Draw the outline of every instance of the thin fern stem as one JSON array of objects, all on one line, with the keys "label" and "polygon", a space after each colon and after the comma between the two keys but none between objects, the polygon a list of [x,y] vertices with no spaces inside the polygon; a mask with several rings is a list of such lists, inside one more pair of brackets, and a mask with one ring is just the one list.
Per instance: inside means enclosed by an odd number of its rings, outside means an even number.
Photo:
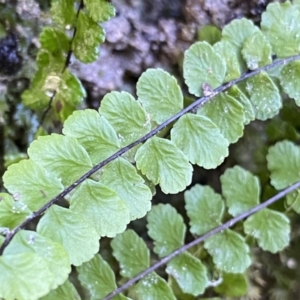
[{"label": "thin fern stem", "polygon": [[207,103],[217,95],[224,91],[248,78],[252,77],[262,72],[278,66],[283,65],[295,60],[300,59],[300,55],[297,55],[274,61],[270,64],[250,72],[245,73],[240,77],[229,82],[215,89],[208,95],[200,98],[168,119],[145,135],[137,140],[119,150],[112,155],[95,166],[55,197],[53,198],[38,210],[27,217],[26,220],[12,230],[7,234],[3,243],[0,248],[0,255],[2,255],[4,250],[18,231],[22,229],[33,220],[43,214],[50,207],[68,194],[93,174],[102,168],[110,162],[116,159],[137,145],[146,141],[161,131],[161,130],[187,113],[195,111],[201,106]]},{"label": "thin fern stem", "polygon": [[128,288],[135,283],[154,271],[167,263],[175,257],[179,255],[198,244],[206,240],[212,236],[223,231],[224,230],[229,228],[236,224],[236,223],[265,208],[276,202],[291,192],[299,188],[300,188],[300,180],[298,182],[283,190],[274,196],[270,198],[266,201],[254,207],[248,211],[241,214],[235,217],[223,224],[211,230],[205,234],[197,238],[193,241],[179,248],[150,267],[131,279],[121,286],[106,296],[103,300],[108,300],[119,294]]}]

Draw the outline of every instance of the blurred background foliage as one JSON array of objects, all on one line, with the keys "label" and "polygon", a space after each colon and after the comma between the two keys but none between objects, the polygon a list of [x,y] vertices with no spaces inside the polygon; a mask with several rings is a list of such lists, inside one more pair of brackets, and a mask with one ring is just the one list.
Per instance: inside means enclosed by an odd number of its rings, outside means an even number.
[{"label": "blurred background foliage", "polygon": [[[218,35],[218,30],[233,19],[244,17],[250,18],[258,25],[261,15],[269,1],[264,0],[242,1],[179,0],[169,1],[116,0],[111,2],[116,8],[117,16],[103,25],[107,33],[106,42],[101,46],[99,59],[91,64],[84,64],[74,60],[70,68],[81,80],[87,92],[87,96],[84,102],[79,108],[98,108],[102,98],[107,92],[114,90],[124,90],[135,94],[135,84],[141,73],[150,67],[161,67],[176,76],[186,95],[186,103],[192,101],[183,82],[181,70],[181,63],[184,50],[197,40],[209,39],[214,40]],[[36,69],[36,55],[40,46],[38,37],[44,25],[51,25],[50,13],[51,1],[19,0],[10,1],[0,0],[0,170],[1,178],[8,165],[27,157],[26,150],[35,137],[37,133],[42,112],[35,112],[22,105],[21,95],[29,86]],[[276,193],[269,183],[269,176],[266,166],[266,154],[269,146],[282,139],[287,139],[300,144],[299,136],[300,130],[300,108],[295,106],[293,101],[286,99],[279,116],[265,122],[256,121],[246,126],[244,136],[230,147],[230,155],[220,167],[214,170],[205,170],[195,166],[193,183],[207,184],[220,191],[219,177],[227,168],[238,164],[259,176],[262,186],[262,198],[266,199]],[[300,291],[300,258],[299,254],[300,218],[290,211],[286,212],[292,221],[292,241],[289,248],[278,254],[264,252],[252,245],[254,262],[248,272],[248,293],[242,297],[231,297],[230,290],[222,291],[223,299],[299,299]],[[152,203],[171,203],[187,220],[182,193],[175,195],[165,195],[158,190]],[[145,220],[141,219],[129,225],[151,246],[145,227]],[[101,241],[101,253],[107,261],[113,262],[108,238]],[[55,121],[47,132],[60,131],[62,123]],[[283,201],[274,204],[273,208],[283,212],[287,210]],[[205,297],[218,297],[218,293],[212,288],[206,291]],[[186,242],[193,240],[192,236],[188,235]],[[5,190],[0,181],[0,191]],[[81,289],[81,293],[84,298],[85,291]]]}]

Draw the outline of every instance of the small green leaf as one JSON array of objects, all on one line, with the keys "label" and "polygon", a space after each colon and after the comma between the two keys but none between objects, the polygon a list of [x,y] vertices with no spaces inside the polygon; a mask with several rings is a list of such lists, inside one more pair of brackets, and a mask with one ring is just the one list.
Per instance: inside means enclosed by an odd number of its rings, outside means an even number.
[{"label": "small green leaf", "polygon": [[203,84],[209,84],[213,88],[220,86],[224,82],[226,71],[226,65],[223,59],[219,55],[215,53],[213,49],[208,43],[204,42],[197,42],[190,47],[185,53],[183,65],[184,77],[190,93],[199,96],[203,95],[203,90],[202,88]]},{"label": "small green leaf", "polygon": [[182,216],[169,204],[164,205],[160,204],[153,207],[147,216],[148,224],[147,226],[148,230],[148,234],[154,241],[154,252],[158,254],[160,258],[166,256],[184,244],[184,241],[186,229]]},{"label": "small green leaf", "polygon": [[74,0],[66,0],[62,1],[58,0],[52,0],[51,3],[51,13],[53,21],[54,22],[64,28],[73,25],[75,19],[76,13],[74,5]]},{"label": "small green leaf", "polygon": [[70,210],[79,214],[82,214],[83,218],[95,228],[99,236],[104,236],[113,237],[117,234],[123,232],[130,221],[129,216],[129,211],[127,203],[117,195],[118,194],[101,183],[87,179],[79,186],[71,197]]},{"label": "small green leaf", "polygon": [[259,31],[258,27],[255,26],[252,21],[251,21],[247,19],[243,18],[241,19],[237,19],[232,21],[222,29],[222,37],[223,35],[222,41],[225,41],[230,42],[235,49],[235,51],[240,67],[240,71],[241,73],[246,72],[247,68],[241,54],[241,51],[244,43],[246,39],[254,33]]},{"label": "small green leaf", "polygon": [[117,235],[111,243],[111,246],[113,250],[113,256],[116,258],[120,265],[121,270],[120,274],[124,277],[131,278],[135,276],[149,267],[150,263],[150,252],[148,248],[143,239],[138,236],[133,230],[129,230]]},{"label": "small green leaf", "polygon": [[33,231],[27,231],[23,230],[18,232],[9,245],[5,249],[3,255],[9,255],[13,254],[15,255],[23,253],[30,253],[28,252],[36,253],[40,257],[46,262],[48,271],[52,274],[53,279],[51,285],[51,289],[54,289],[66,281],[71,270],[68,254],[65,250],[60,244],[53,241]]},{"label": "small green leaf", "polygon": [[41,50],[38,55],[37,60],[38,65],[41,65],[35,74],[32,80],[30,89],[26,90],[22,95],[23,104],[30,108],[37,110],[41,110],[46,108],[49,104],[49,99],[57,89],[59,83],[61,79],[61,73],[63,66],[63,61],[61,61],[62,57],[58,57],[55,62],[51,54],[45,51]]},{"label": "small green leaf", "polygon": [[114,91],[105,95],[101,102],[101,105],[99,109],[100,114],[104,116],[109,122],[116,131],[121,142],[121,146],[126,146],[144,135],[149,132],[151,128],[150,119],[149,115],[147,114],[138,101],[135,100],[129,93],[123,92],[118,92]]},{"label": "small green leaf", "polygon": [[228,273],[241,273],[245,271],[250,265],[251,261],[249,254],[249,248],[245,241],[243,237],[237,233],[231,230],[226,230],[221,233],[216,234],[205,241],[204,246],[212,257],[216,267]]},{"label": "small green leaf", "polygon": [[7,190],[12,194],[16,200],[23,202],[23,207],[19,212],[28,213],[28,208],[33,211],[37,210],[61,192],[64,188],[61,182],[57,179],[55,175],[45,169],[40,165],[31,160],[23,160],[18,163],[9,166],[3,177],[4,185]]},{"label": "small green leaf", "polygon": [[201,263],[201,261],[187,252],[186,252],[171,260],[167,265],[166,272],[170,275],[174,277],[183,292],[196,296],[203,293],[205,289],[208,284],[208,280],[206,267]]},{"label": "small green leaf", "polygon": [[36,253],[27,252],[25,253],[4,255],[0,257],[0,298],[7,300],[37,300],[50,292],[53,281],[53,275],[50,271],[48,265],[45,260]]},{"label": "small green leaf", "polygon": [[135,156],[137,167],[144,175],[155,184],[159,183],[162,190],[165,194],[171,193],[175,194],[183,190],[191,183],[192,173],[193,169],[189,163],[187,158],[171,141],[156,137],[147,140],[138,150]]},{"label": "small green leaf", "polygon": [[70,46],[70,41],[68,37],[63,30],[57,28],[51,27],[44,27],[41,33],[39,38],[41,45],[43,49],[47,50],[54,55],[58,55],[56,54],[62,52],[68,53]]},{"label": "small green leaf", "polygon": [[299,54],[300,50],[300,13],[288,0],[284,3],[272,3],[267,6],[267,10],[262,15],[261,27],[262,31],[269,41],[272,46],[274,52],[279,58],[286,57],[294,55]]},{"label": "small green leaf", "polygon": [[281,85],[283,88],[284,92],[288,94],[290,98],[294,98],[297,105],[300,106],[300,87],[299,83],[300,71],[300,61],[294,61],[282,67],[280,74],[280,81]]},{"label": "small green leaf", "polygon": [[104,160],[119,150],[120,146],[120,143],[117,136],[115,131],[105,118],[99,115],[97,111],[90,109],[85,109],[87,110],[76,111],[68,118],[64,124],[63,132],[66,136],[75,138],[78,140],[79,144],[83,146],[88,153],[94,165]]},{"label": "small green leaf", "polygon": [[255,114],[254,109],[248,97],[235,85],[236,86],[232,86],[229,90],[228,89],[225,93],[232,97],[236,100],[243,106],[245,120],[244,118],[244,124],[246,125],[250,123],[251,121],[255,120]]},{"label": "small green leaf", "polygon": [[28,154],[32,160],[43,167],[51,173],[56,175],[61,182],[66,186],[71,184],[92,168],[92,162],[85,149],[80,145],[76,139],[56,134],[52,134],[48,136],[41,136],[31,144],[28,150]]},{"label": "small green leaf", "polygon": [[90,63],[94,61],[98,58],[99,52],[99,44],[104,42],[105,37],[105,33],[102,27],[101,27],[95,22],[85,13],[81,10],[78,17],[76,27],[76,34],[73,40],[72,49],[76,58],[84,63]]},{"label": "small green leaf", "polygon": [[168,73],[160,69],[149,69],[142,74],[138,81],[136,86],[137,90],[138,99],[141,104],[150,115],[151,120],[155,120],[159,125],[178,112],[183,108],[183,98],[181,90],[175,78]]},{"label": "small green leaf", "polygon": [[136,286],[135,285],[129,296],[134,299],[157,299],[172,300],[176,300],[176,298],[173,293],[173,292],[167,282],[162,278],[155,273],[151,273],[139,281],[139,282]]},{"label": "small green leaf", "polygon": [[149,211],[151,207],[151,203],[152,195],[151,191],[141,176],[137,172],[136,168],[131,164],[122,158],[117,158],[106,166],[101,177],[101,183],[117,193],[120,198],[126,201],[129,209],[130,216],[130,220],[134,220],[142,217],[146,215],[147,211]]},{"label": "small green leaf", "polygon": [[212,122],[216,124],[225,138],[231,143],[235,142],[243,135],[244,123],[244,113],[243,106],[236,100],[232,97],[224,93],[220,93],[222,94],[217,95],[213,100],[198,109],[197,113],[204,116],[208,117]]},{"label": "small green leaf", "polygon": [[229,212],[232,216],[236,216],[240,214],[249,210],[259,203],[260,190],[260,186],[259,179],[253,175],[249,172],[238,166],[227,169],[223,175],[220,178],[222,186],[222,192],[226,200],[226,204],[229,208]]},{"label": "small green leaf", "polygon": [[[57,53],[52,53],[42,48],[37,55],[37,63],[38,69],[33,78],[31,83],[31,87],[38,88],[42,88],[45,92],[49,93],[57,88],[57,85],[62,74],[62,70],[64,69],[65,61],[66,57],[64,53],[60,51],[55,52]],[[51,46],[59,48],[59,45],[58,45]],[[49,99],[49,94],[48,97]]]},{"label": "small green leaf", "polygon": [[60,83],[57,95],[55,96],[62,99],[66,102],[71,105],[76,105],[81,103],[84,97],[86,97],[86,92],[80,80],[72,73],[67,70],[65,70],[62,76],[62,80]]},{"label": "small green leaf", "polygon": [[17,226],[26,219],[26,218],[31,212],[23,202],[14,200],[11,195],[4,193],[0,193],[0,228],[7,228],[12,229]]},{"label": "small green leaf", "polygon": [[[108,263],[98,254],[89,261],[76,268],[79,274],[78,277],[82,286],[86,288],[89,292],[91,300],[98,300],[104,298],[108,294],[117,288],[114,272],[110,267]],[[120,294],[114,297],[114,300],[123,300],[127,298]]]},{"label": "small green leaf", "polygon": [[205,41],[212,45],[219,41],[221,38],[221,33],[220,29],[213,25],[204,25],[206,26],[202,26],[198,31],[198,40],[201,41]]},{"label": "small green leaf", "polygon": [[258,27],[255,26],[252,21],[251,21],[247,19],[243,18],[241,19],[237,19],[232,21],[227,25],[223,28],[222,33],[223,39],[230,42],[234,47],[240,51],[242,48],[243,44],[248,37],[255,33],[259,31]]},{"label": "small green leaf", "polygon": [[89,16],[96,22],[103,22],[107,21],[115,15],[115,9],[113,5],[111,4],[106,0],[84,0],[84,3],[88,12]]},{"label": "small green leaf", "polygon": [[266,72],[262,71],[261,73],[251,78],[246,81],[246,90],[250,96],[250,100],[254,108],[255,112],[256,118],[260,120],[265,120],[273,117],[278,114],[279,111],[282,106],[282,101],[281,96],[277,87],[269,76]]},{"label": "small green leaf", "polygon": [[244,229],[245,233],[254,237],[258,240],[258,244],[263,250],[272,252],[273,253],[279,252],[289,245],[290,239],[290,222],[288,218],[282,213],[273,210],[267,209],[263,209],[248,218],[244,223]]},{"label": "small green leaf", "polygon": [[253,70],[268,64],[272,62],[272,50],[271,46],[261,32],[262,31],[257,31],[247,38],[243,44],[242,55],[244,59],[246,62],[248,69]]},{"label": "small green leaf", "polygon": [[219,128],[209,119],[203,116],[191,114],[186,114],[180,118],[171,131],[171,139],[180,150],[187,156],[191,163],[204,167],[206,169],[211,169],[215,168],[223,162],[226,156],[228,156],[228,142],[220,132]]},{"label": "small green leaf", "polygon": [[290,193],[286,196],[286,204],[293,209],[296,213],[300,214],[300,190],[298,189]]},{"label": "small green leaf", "polygon": [[22,102],[26,107],[37,110],[41,110],[47,107],[47,105],[49,102],[49,98],[44,91],[40,90],[39,90],[36,88],[31,88],[26,90],[25,90],[22,95]]},{"label": "small green leaf", "polygon": [[82,102],[84,97],[86,97],[86,93],[79,79],[73,74],[69,70],[65,70],[58,85],[53,106],[54,106],[56,112],[62,121],[66,120],[69,115],[75,110],[76,106]]},{"label": "small green leaf", "polygon": [[80,265],[84,262],[90,260],[99,249],[99,236],[93,227],[82,218],[84,217],[70,210],[56,205],[52,205],[40,220],[37,227],[37,232],[46,237],[63,245],[69,256],[70,263],[76,266]]},{"label": "small green leaf", "polygon": [[268,168],[271,173],[271,184],[278,190],[285,188],[300,180],[300,147],[291,142],[287,141],[283,141],[277,143],[273,146],[269,148],[267,158],[268,164]]},{"label": "small green leaf", "polygon": [[236,49],[229,41],[223,40],[213,45],[213,50],[221,57],[225,60],[226,64],[226,76],[224,81],[227,82],[241,76],[241,68],[238,55]]},{"label": "small green leaf", "polygon": [[60,285],[57,289],[53,290],[47,295],[46,296],[41,298],[40,300],[71,300],[69,299],[76,300],[81,300],[81,298],[78,293],[73,284],[68,280],[67,280],[63,283],[65,284]]},{"label": "small green leaf", "polygon": [[224,210],[224,202],[221,196],[213,191],[213,189],[208,186],[202,186],[197,184],[185,192],[184,195],[186,205],[185,206],[188,216],[190,220],[190,232],[197,235],[201,235],[218,226],[221,225],[221,221],[223,216]]},{"label": "small green leaf", "polygon": [[215,291],[220,294],[224,296],[231,297],[239,297],[243,296],[247,294],[248,286],[248,282],[246,276],[243,274],[237,274],[223,273],[222,275],[222,279],[223,279],[222,283],[216,287],[215,286]]}]

